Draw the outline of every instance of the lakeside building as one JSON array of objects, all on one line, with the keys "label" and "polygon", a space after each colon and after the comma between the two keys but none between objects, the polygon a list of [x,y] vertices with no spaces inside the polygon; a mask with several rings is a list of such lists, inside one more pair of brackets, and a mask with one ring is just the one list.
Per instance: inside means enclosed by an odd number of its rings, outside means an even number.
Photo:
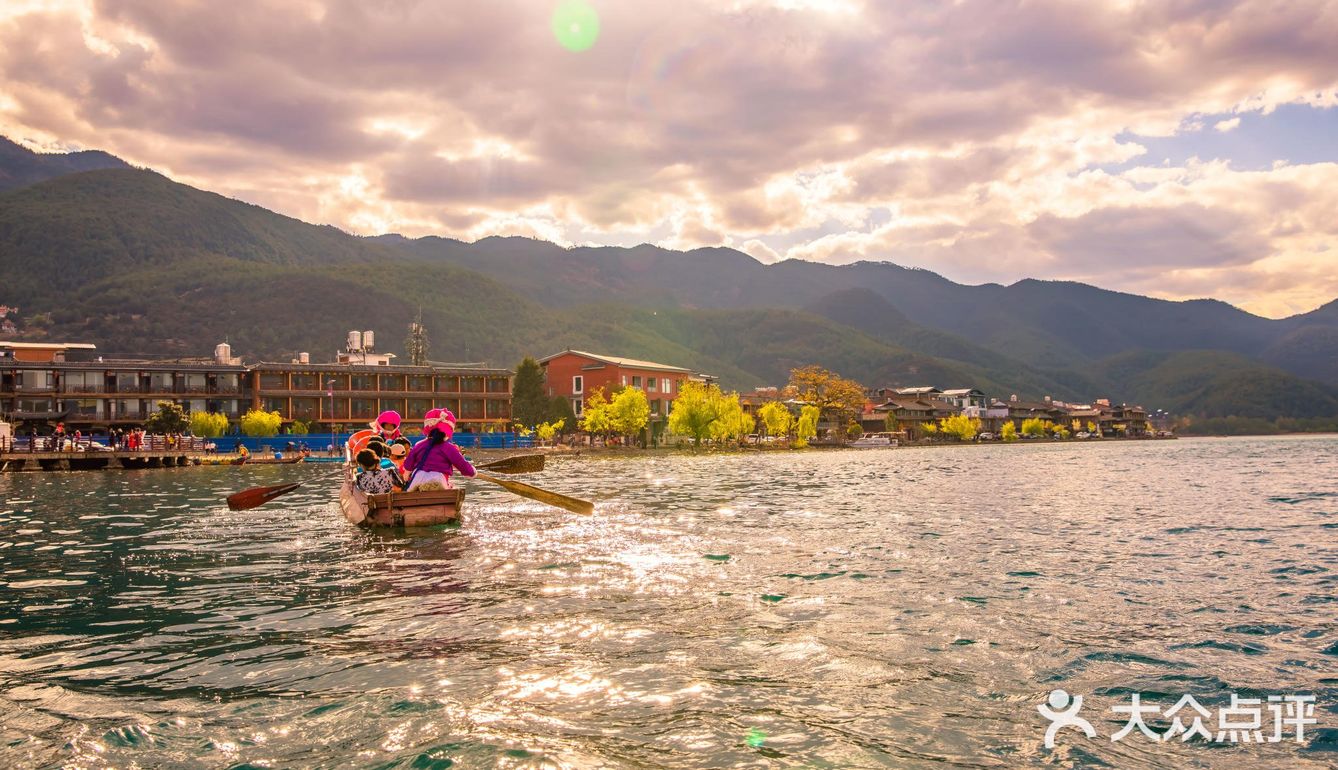
[{"label": "lakeside building", "polygon": [[538,360],[544,371],[546,393],[549,397],[562,396],[570,401],[573,412],[578,419],[583,415],[585,400],[593,392],[601,389],[607,394],[617,388],[631,387],[643,390],[650,405],[652,427],[668,417],[674,400],[681,391],[683,384],[689,381],[714,383],[715,377],[696,373],[686,368],[653,362],[569,349]]},{"label": "lakeside building", "polygon": [[1087,430],[1089,425],[1095,426],[1098,434],[1104,436],[1147,436],[1153,427],[1146,410],[1142,406],[1124,404],[1114,405],[1107,399],[1099,399],[1090,404],[1072,404],[1046,397],[1040,401],[1029,401],[1012,394],[1007,401],[988,398],[977,388],[938,389],[929,385],[902,388],[881,388],[870,391],[871,400],[866,405],[860,421],[865,432],[880,432],[886,430],[890,418],[895,430],[912,437],[925,435],[924,424],[959,414],[981,420],[980,432],[998,435],[1005,423],[1010,422],[1020,431],[1024,420],[1039,419],[1068,428],[1074,433]]},{"label": "lakeside building", "polygon": [[175,401],[188,412],[202,411],[220,413],[235,421],[251,407],[278,412],[286,425],[298,420],[311,423],[312,429],[368,423],[384,410],[398,410],[407,422],[419,419],[432,407],[449,407],[457,416],[458,432],[490,432],[508,427],[511,414],[512,371],[476,364],[389,365],[390,355],[365,351],[352,355],[337,355],[334,363],[312,363],[305,352],[292,362],[243,365],[225,342],[217,347],[212,358],[184,359],[126,359],[66,360],[69,351],[92,351],[95,346],[76,343],[0,343],[0,415],[14,421],[52,425],[63,421],[71,431],[136,426],[157,411],[158,401]]}]

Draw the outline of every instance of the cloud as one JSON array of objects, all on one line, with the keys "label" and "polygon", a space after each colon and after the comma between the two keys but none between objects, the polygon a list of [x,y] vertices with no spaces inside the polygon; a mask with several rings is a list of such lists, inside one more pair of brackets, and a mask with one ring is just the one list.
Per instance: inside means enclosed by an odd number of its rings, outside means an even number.
[{"label": "cloud", "polygon": [[1338,295],[1338,236],[1315,202],[1332,200],[1333,164],[1287,165],[1243,175],[1220,157],[1161,167],[1127,136],[1187,135],[1206,120],[1225,134],[1247,113],[1267,115],[1283,104],[1338,105],[1338,7],[1333,2],[1065,0],[823,4],[798,0],[596,2],[602,34],[592,49],[574,54],[552,39],[549,3],[529,0],[460,4],[396,0],[252,0],[207,4],[153,0],[56,0],[7,4],[0,12],[0,131],[41,144],[101,148],[200,186],[364,234],[385,230],[466,238],[518,233],[569,243],[734,245],[761,259],[886,259],[926,267],[965,282],[1051,276],[1173,296],[1209,293],[1275,315]]}]

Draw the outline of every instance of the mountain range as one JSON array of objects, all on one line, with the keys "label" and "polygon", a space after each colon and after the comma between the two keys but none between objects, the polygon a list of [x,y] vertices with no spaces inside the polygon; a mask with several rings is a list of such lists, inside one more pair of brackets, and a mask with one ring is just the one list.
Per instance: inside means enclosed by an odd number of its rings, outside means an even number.
[{"label": "mountain range", "polygon": [[0,304],[21,306],[20,338],[90,341],[108,355],[201,355],[225,339],[247,360],[285,360],[308,349],[320,361],[353,329],[376,329],[383,348],[400,349],[399,337],[421,308],[435,360],[478,361],[513,367],[521,357],[582,348],[708,370],[733,389],[784,383],[790,368],[815,362],[872,386],[974,386],[1000,397],[1110,398],[1203,417],[1338,417],[1338,301],[1283,320],[1260,318],[1218,300],[1164,301],[1071,282],[1027,280],[1008,285],[961,285],[929,271],[873,261],[837,266],[793,260],[767,265],[731,248],[673,251],[654,246],[566,248],[532,239],[493,237],[470,243],[441,237],[355,236],[190,187],[101,153],[38,154],[0,138]]}]

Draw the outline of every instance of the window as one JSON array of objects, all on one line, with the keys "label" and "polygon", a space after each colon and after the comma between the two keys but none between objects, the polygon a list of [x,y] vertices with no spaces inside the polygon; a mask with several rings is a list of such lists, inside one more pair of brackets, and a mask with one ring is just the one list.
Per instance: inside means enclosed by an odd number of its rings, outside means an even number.
[{"label": "window", "polygon": [[456,393],[460,392],[460,384],[459,377],[455,376],[450,376],[440,375],[436,377],[436,392],[441,393]]},{"label": "window", "polygon": [[477,376],[468,376],[462,378],[462,392],[473,393],[480,393],[485,392],[485,378]]},{"label": "window", "polygon": [[657,378],[653,377],[649,377],[647,380],[647,389],[650,391],[657,391],[658,385]]},{"label": "window", "polygon": [[269,372],[260,374],[260,387],[264,390],[278,390],[287,389],[287,377],[285,373],[275,372]]},{"label": "window", "polygon": [[408,390],[415,392],[432,392],[432,377],[429,375],[412,375],[408,377]]},{"label": "window", "polygon": [[278,412],[286,418],[288,409],[287,399],[280,397],[267,397],[262,400],[262,410],[272,412]]},{"label": "window", "polygon": [[627,376],[622,374],[621,379],[621,385],[625,387],[627,384]]},{"label": "window", "polygon": [[404,375],[394,375],[384,374],[380,376],[380,389],[384,391],[403,391],[405,387]]},{"label": "window", "polygon": [[639,376],[632,376],[632,386],[638,388],[642,387],[642,378]]},{"label": "window", "polygon": [[104,376],[101,372],[66,372],[64,379],[65,392],[82,393],[102,392],[103,388]]},{"label": "window", "polygon": [[186,392],[195,393],[202,393],[206,391],[207,387],[207,379],[205,373],[188,373],[184,375],[184,383]]},{"label": "window", "polygon": [[510,418],[511,414],[511,402],[506,400],[498,399],[489,399],[486,404],[486,417],[490,419],[497,418]]},{"label": "window", "polygon": [[120,372],[116,374],[116,391],[122,393],[132,393],[139,392],[139,381],[138,374],[133,372]]},{"label": "window", "polygon": [[583,403],[582,399],[572,399],[572,404],[573,414],[578,418],[583,417]]},{"label": "window", "polygon": [[461,419],[480,419],[484,418],[484,401],[481,399],[465,399],[461,401],[461,410],[456,416]]},{"label": "window", "polygon": [[116,417],[122,419],[139,417],[140,411],[140,401],[131,399],[122,399],[114,402],[114,412]]},{"label": "window", "polygon": [[294,390],[302,390],[309,391],[321,389],[318,376],[310,373],[296,373],[291,375],[291,388]]},{"label": "window", "polygon": [[650,407],[651,414],[655,415],[659,415],[661,413],[660,410],[661,402],[659,399],[651,400]]},{"label": "window", "polygon": [[373,375],[367,374],[356,374],[351,376],[351,390],[358,391],[376,391],[375,379]]},{"label": "window", "polygon": [[214,392],[229,394],[238,392],[238,375],[234,374],[222,374],[217,377]]},{"label": "window", "polygon": [[406,407],[406,411],[403,417],[410,420],[421,420],[426,413],[432,408],[431,401],[424,399],[409,399]]},{"label": "window", "polygon": [[54,389],[54,375],[52,371],[46,370],[31,370],[20,372],[20,390],[36,391],[49,390]]},{"label": "window", "polygon": [[583,394],[583,376],[577,375],[572,377],[572,392],[575,394]]},{"label": "window", "polygon": [[377,415],[376,409],[377,403],[375,399],[359,398],[351,399],[351,408],[350,419],[372,419]]},{"label": "window", "polygon": [[510,392],[510,381],[509,377],[489,377],[487,384],[487,389],[489,393],[506,393]]}]

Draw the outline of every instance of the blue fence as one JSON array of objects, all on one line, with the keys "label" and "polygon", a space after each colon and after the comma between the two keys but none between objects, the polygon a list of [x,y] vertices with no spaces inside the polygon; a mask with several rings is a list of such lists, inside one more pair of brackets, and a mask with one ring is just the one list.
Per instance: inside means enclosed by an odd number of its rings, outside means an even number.
[{"label": "blue fence", "polygon": [[[335,434],[283,435],[263,438],[240,436],[225,436],[213,439],[220,452],[233,452],[238,443],[247,447],[248,451],[270,453],[276,451],[287,452],[289,443],[296,448],[303,444],[315,454],[324,454],[329,446],[340,452],[350,433]],[[492,433],[456,433],[452,441],[463,449],[497,449],[530,448],[534,446],[533,437],[523,437],[511,432]],[[420,437],[410,437],[410,441],[417,441]]]}]

